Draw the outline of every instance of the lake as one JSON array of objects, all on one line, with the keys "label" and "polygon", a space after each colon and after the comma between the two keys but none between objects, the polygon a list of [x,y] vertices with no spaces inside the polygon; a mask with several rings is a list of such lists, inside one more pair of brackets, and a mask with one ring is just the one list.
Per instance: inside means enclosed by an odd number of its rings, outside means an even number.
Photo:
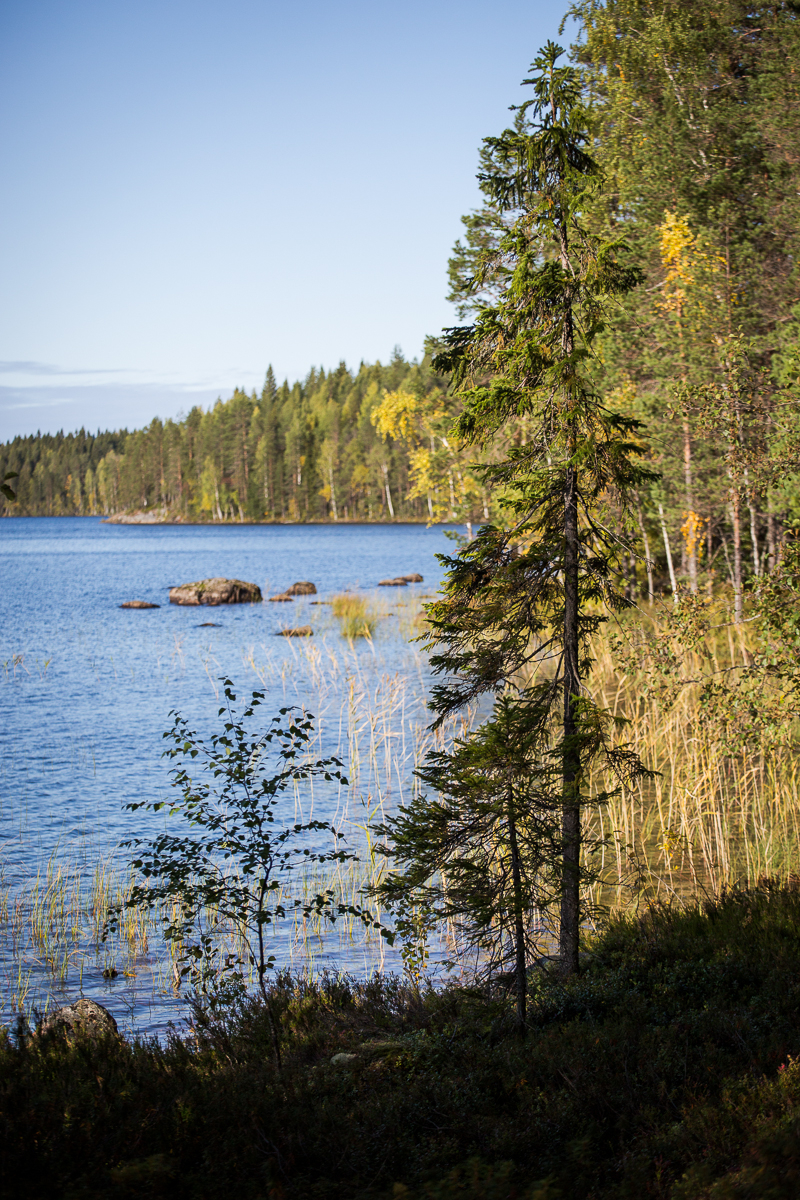
[{"label": "lake", "polygon": [[[0,802],[3,1004],[0,1020],[83,993],[107,1005],[125,1029],[157,1034],[183,1007],[168,986],[169,963],[153,929],[132,934],[128,949],[98,945],[96,923],[103,904],[124,886],[126,865],[117,848],[121,838],[151,833],[161,818],[126,812],[128,802],[167,797],[170,786],[162,736],[177,709],[206,736],[217,727],[221,676],[230,676],[242,695],[257,687],[265,692],[265,718],[287,703],[302,706],[316,715],[319,750],[343,757],[351,780],[348,790],[294,796],[295,813],[342,821],[362,848],[369,817],[390,811],[412,792],[414,767],[429,744],[425,703],[429,679],[426,659],[410,641],[419,631],[420,598],[436,591],[443,571],[435,556],[452,548],[440,526],[147,526],[103,524],[98,518],[11,518],[0,521]],[[285,937],[278,949],[287,965],[331,966],[358,972],[398,965],[379,938],[366,942],[354,929],[311,945],[307,932]],[[266,598],[301,580],[313,580],[319,594],[281,603],[196,608],[168,604],[169,587],[215,575],[257,582]],[[324,599],[348,589],[365,596],[375,619],[373,637],[347,640]],[[379,579],[418,572],[425,583],[395,589],[377,587]],[[314,637],[294,639],[277,636],[283,627],[311,625]],[[155,610],[122,610],[120,603],[142,599],[162,606]]]}]

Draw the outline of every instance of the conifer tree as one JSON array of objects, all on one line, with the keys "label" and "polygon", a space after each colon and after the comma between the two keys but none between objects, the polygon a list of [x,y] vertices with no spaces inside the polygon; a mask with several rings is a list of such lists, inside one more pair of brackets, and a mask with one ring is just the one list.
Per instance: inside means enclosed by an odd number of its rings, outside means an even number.
[{"label": "conifer tree", "polygon": [[485,476],[503,491],[509,527],[487,526],[448,565],[444,599],[429,605],[432,668],[446,678],[432,693],[438,722],[488,692],[517,696],[516,716],[538,734],[538,755],[560,764],[560,956],[565,973],[578,970],[581,874],[589,868],[581,858],[581,806],[587,802],[586,767],[601,752],[624,784],[645,771],[637,757],[613,741],[613,721],[587,696],[584,681],[590,665],[589,642],[604,620],[602,609],[620,610],[630,602],[615,587],[618,555],[630,552],[630,539],[613,532],[608,510],[625,517],[636,488],[654,476],[642,464],[637,421],[610,411],[595,390],[592,347],[610,303],[636,286],[640,275],[620,261],[623,243],[599,239],[584,216],[602,180],[589,150],[589,134],[578,72],[557,64],[563,49],[549,41],[532,65],[533,98],[520,106],[514,128],[484,142],[482,188],[508,220],[507,232],[481,256],[471,287],[478,293],[490,278],[494,285],[471,325],[448,330],[434,367],[448,372],[463,409],[457,432],[468,442],[484,447],[511,421],[524,420],[529,437]]}]

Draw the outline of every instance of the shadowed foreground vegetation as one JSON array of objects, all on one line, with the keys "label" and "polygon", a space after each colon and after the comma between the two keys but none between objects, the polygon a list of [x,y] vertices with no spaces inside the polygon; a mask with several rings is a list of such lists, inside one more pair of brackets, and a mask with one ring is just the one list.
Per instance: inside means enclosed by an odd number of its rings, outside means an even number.
[{"label": "shadowed foreground vegetation", "polygon": [[[616,919],[594,945],[580,976],[564,982],[539,972],[531,988],[526,1041],[513,1034],[512,999],[460,986],[420,992],[394,979],[300,981],[283,978],[273,988],[272,1001],[282,1014],[283,1069],[275,1072],[263,1003],[256,999],[225,1015],[198,1015],[190,1035],[161,1046],[153,1042],[69,1043],[56,1036],[32,1037],[23,1028],[5,1038],[0,1055],[2,1196],[40,1197],[152,1196],[490,1198],[669,1197],[673,1200],[795,1197],[800,1181],[800,891],[765,883],[685,910],[655,907],[638,918]],[[334,1064],[337,1053],[358,1056]]]}]

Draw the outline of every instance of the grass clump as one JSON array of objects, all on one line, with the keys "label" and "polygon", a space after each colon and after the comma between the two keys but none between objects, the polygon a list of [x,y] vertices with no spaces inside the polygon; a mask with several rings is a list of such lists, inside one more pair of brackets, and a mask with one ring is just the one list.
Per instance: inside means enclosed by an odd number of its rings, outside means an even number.
[{"label": "grass clump", "polygon": [[351,593],[341,593],[334,596],[331,601],[332,611],[339,622],[342,635],[349,641],[359,637],[371,638],[377,622],[376,616],[369,608],[365,599]]},{"label": "grass clump", "polygon": [[688,908],[653,907],[639,918],[619,918],[597,939],[583,974],[567,981],[538,972],[531,986],[526,1040],[513,1033],[513,998],[470,987],[416,988],[394,978],[277,978],[270,993],[282,1037],[282,1068],[273,1064],[264,998],[245,999],[223,1011],[196,1010],[191,1035],[160,1045],[146,1040],[72,1043],[56,1036],[31,1037],[22,1026],[0,1046],[0,1196],[17,1195],[21,1178],[28,1197],[72,1196],[268,1197],[437,1200],[520,1197],[530,1200],[622,1200],[643,1195],[668,1200],[743,1200],[797,1196],[800,1144],[800,891],[767,883]]}]

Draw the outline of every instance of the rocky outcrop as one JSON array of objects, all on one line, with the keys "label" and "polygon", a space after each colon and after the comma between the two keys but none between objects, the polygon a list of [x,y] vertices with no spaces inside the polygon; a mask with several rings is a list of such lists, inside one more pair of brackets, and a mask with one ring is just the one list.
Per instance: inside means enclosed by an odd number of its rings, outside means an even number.
[{"label": "rocky outcrop", "polygon": [[312,582],[306,581],[296,582],[286,589],[285,595],[292,596],[313,595],[317,594],[317,588]]},{"label": "rocky outcrop", "polygon": [[84,1037],[95,1039],[107,1036],[118,1036],[118,1025],[111,1013],[103,1006],[87,998],[80,998],[71,1004],[58,1009],[46,1016],[39,1027],[38,1034],[57,1033],[64,1034],[71,1038]]},{"label": "rocky outcrop", "polygon": [[279,630],[277,635],[287,637],[305,637],[313,635],[313,629],[309,626],[303,626],[290,629]]},{"label": "rocky outcrop", "polygon": [[406,575],[379,581],[378,586],[391,587],[407,586],[410,583],[414,583],[423,582],[423,578],[419,573]]},{"label": "rocky outcrop", "polygon": [[257,585],[239,580],[218,577],[170,588],[169,597],[170,603],[189,606],[206,605],[218,605],[236,603],[256,603],[262,601],[262,593]]},{"label": "rocky outcrop", "polygon": [[118,606],[122,609],[156,609],[160,608],[160,605],[142,600],[126,601]]}]

